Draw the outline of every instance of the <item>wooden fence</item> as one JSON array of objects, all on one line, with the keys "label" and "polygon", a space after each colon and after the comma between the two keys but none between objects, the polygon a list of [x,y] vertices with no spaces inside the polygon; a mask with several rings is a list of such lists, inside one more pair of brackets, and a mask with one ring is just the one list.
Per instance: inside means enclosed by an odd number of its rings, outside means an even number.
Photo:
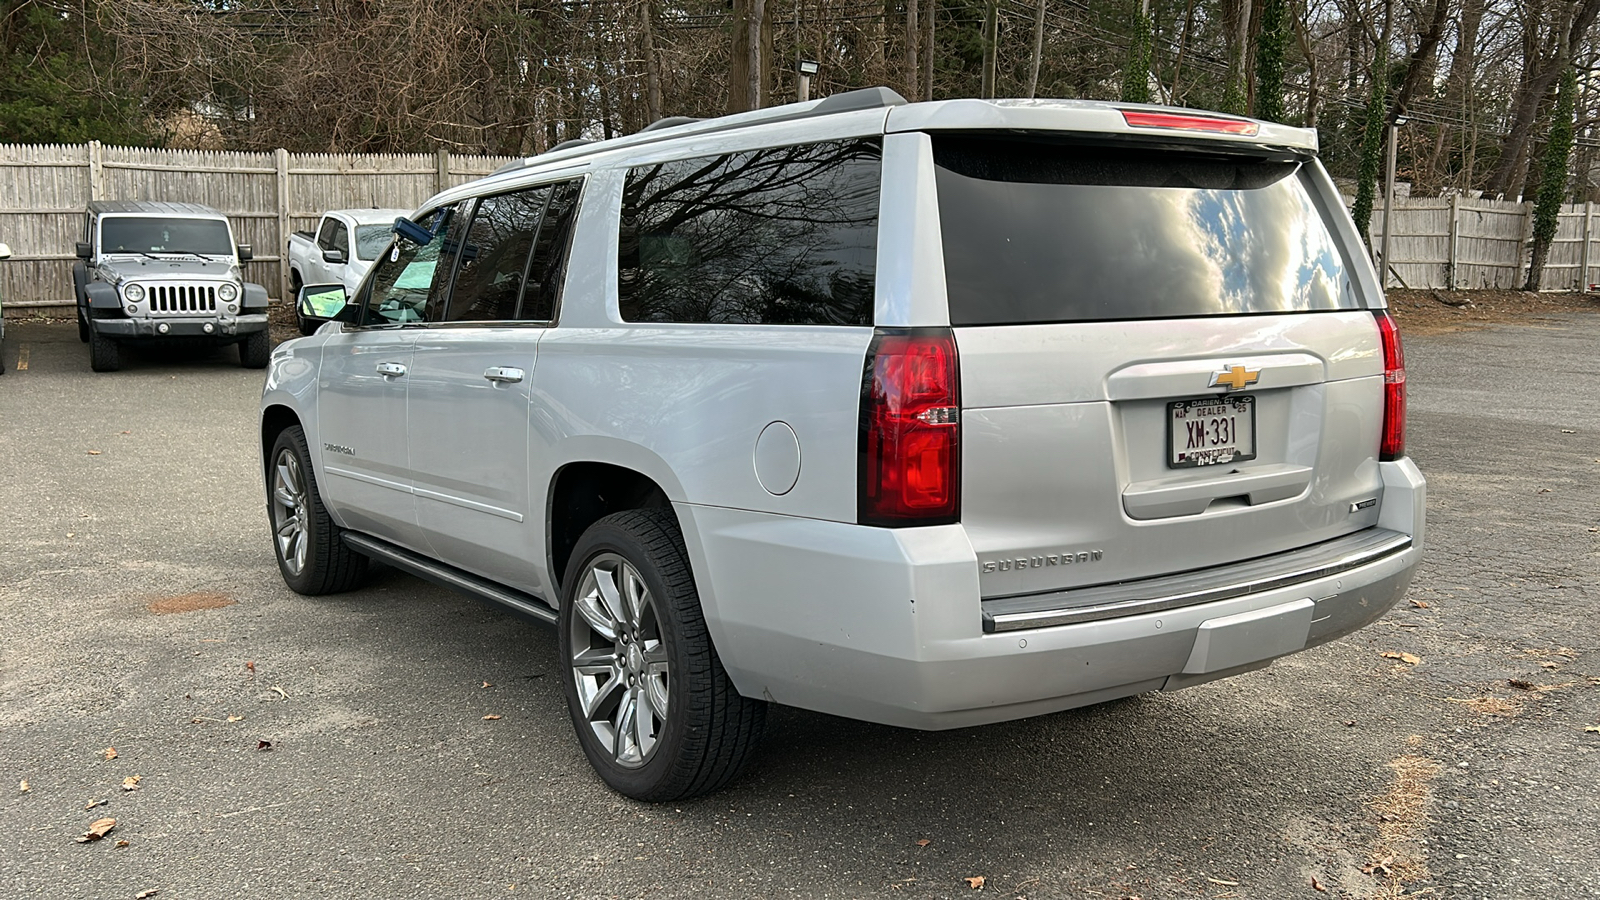
[{"label": "wooden fence", "polygon": [[246,267],[246,279],[264,284],[275,297],[287,293],[286,242],[291,231],[313,229],[323,210],[370,207],[414,208],[436,192],[489,173],[510,161],[510,157],[460,156],[441,150],[435,154],[350,155],[273,152],[191,151],[112,147],[93,142],[86,145],[0,145],[0,241],[10,244],[13,259],[0,264],[0,295],[8,311],[43,306],[72,306],[73,246],[83,238],[85,207],[90,200],[157,200],[199,202],[215,207],[229,217],[237,241],[252,245],[255,260]]},{"label": "wooden fence", "polygon": [[[439,190],[488,174],[511,158],[436,154],[353,155],[194,151],[109,147],[93,142],[86,145],[0,145],[0,240],[10,244],[14,258],[0,266],[0,295],[8,309],[72,305],[72,245],[83,237],[84,208],[90,200],[140,199],[201,202],[218,208],[230,218],[238,241],[252,245],[256,257],[246,274],[279,297],[287,293],[286,241],[291,231],[312,228],[323,210],[368,207],[414,208]],[[1398,200],[1393,213],[1389,286],[1448,289],[1520,288],[1526,279],[1533,204],[1453,198]],[[1545,290],[1581,290],[1591,281],[1591,267],[1600,267],[1593,205],[1565,206],[1543,278]],[[1372,247],[1380,245],[1383,215],[1380,203],[1371,223]]]},{"label": "wooden fence", "polygon": [[[1461,289],[1521,289],[1526,280],[1533,223],[1532,202],[1490,201],[1453,196],[1448,198],[1412,198],[1395,202],[1390,240],[1391,265],[1388,281],[1390,287]],[[1542,276],[1543,291],[1585,291],[1597,274],[1600,258],[1595,246],[1600,239],[1594,204],[1564,205]],[[1383,213],[1380,201],[1371,221],[1370,236],[1375,251],[1381,244]]]}]

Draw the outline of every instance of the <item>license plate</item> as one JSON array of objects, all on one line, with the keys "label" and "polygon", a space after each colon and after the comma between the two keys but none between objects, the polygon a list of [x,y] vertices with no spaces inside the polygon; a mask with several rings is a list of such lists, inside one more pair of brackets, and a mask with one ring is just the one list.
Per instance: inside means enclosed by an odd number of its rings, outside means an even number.
[{"label": "license plate", "polygon": [[1168,402],[1169,467],[1180,468],[1216,465],[1249,460],[1256,458],[1254,397],[1246,395],[1230,397],[1211,397]]}]

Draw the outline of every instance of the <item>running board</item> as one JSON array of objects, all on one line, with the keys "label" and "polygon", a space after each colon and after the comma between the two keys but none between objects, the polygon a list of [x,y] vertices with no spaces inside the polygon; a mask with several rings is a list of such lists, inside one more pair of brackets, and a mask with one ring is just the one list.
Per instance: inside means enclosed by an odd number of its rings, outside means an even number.
[{"label": "running board", "polygon": [[536,597],[498,584],[381,540],[362,534],[346,531],[343,535],[344,543],[355,551],[442,586],[481,600],[505,606],[525,616],[553,625],[557,623],[558,612]]}]

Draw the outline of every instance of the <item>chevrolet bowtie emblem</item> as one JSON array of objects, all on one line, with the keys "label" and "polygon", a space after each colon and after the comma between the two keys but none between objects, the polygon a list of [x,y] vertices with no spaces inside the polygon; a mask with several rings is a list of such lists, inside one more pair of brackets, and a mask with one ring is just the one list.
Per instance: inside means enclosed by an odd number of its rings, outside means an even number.
[{"label": "chevrolet bowtie emblem", "polygon": [[1260,370],[1249,370],[1243,366],[1232,366],[1232,367],[1213,374],[1210,383],[1209,387],[1223,387],[1229,390],[1241,390],[1248,385],[1256,383],[1259,378]]}]

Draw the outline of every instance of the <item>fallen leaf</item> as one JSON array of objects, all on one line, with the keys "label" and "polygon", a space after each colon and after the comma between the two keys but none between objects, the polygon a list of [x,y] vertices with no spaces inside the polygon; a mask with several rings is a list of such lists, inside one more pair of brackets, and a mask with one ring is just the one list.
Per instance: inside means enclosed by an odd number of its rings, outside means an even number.
[{"label": "fallen leaf", "polygon": [[1355,727],[1358,723],[1354,720],[1347,720],[1343,722],[1345,727]]},{"label": "fallen leaf", "polygon": [[254,661],[246,661],[245,667],[252,677],[254,676],[256,670]]},{"label": "fallen leaf", "polygon": [[145,900],[158,894],[160,889],[148,889],[135,895],[135,900]]},{"label": "fallen leaf", "polygon": [[281,687],[277,686],[273,686],[269,689],[279,694],[284,700],[288,700],[288,695]]},{"label": "fallen leaf", "polygon": [[122,784],[122,790],[129,792],[137,790],[142,776],[134,775],[125,777]]},{"label": "fallen leaf", "polygon": [[265,740],[258,740],[257,751],[267,751],[273,748],[272,742]]},{"label": "fallen leaf", "polygon": [[119,840],[113,845],[117,848],[125,848],[130,846],[130,842],[126,840]]},{"label": "fallen leaf", "polygon": [[1409,602],[1416,608],[1427,609],[1431,607],[1427,602],[1419,600],[1413,599]]},{"label": "fallen leaf", "polygon": [[502,716],[498,714],[491,714],[481,717],[486,721],[493,721],[502,719]]},{"label": "fallen leaf", "polygon": [[227,716],[227,722],[232,723],[244,720],[244,716]]},{"label": "fallen leaf", "polygon": [[26,780],[21,780],[19,786],[19,792],[29,792],[31,789],[29,782]]},{"label": "fallen leaf", "polygon": [[1585,727],[1585,733],[1600,733],[1600,725],[1591,725]]},{"label": "fallen leaf", "polygon": [[117,820],[113,818],[103,818],[93,822],[84,834],[74,840],[80,843],[86,843],[100,840],[117,824]]},{"label": "fallen leaf", "polygon": [[1541,488],[1536,492],[1539,494],[1549,493],[1553,492],[1552,489],[1546,488]]},{"label": "fallen leaf", "polygon": [[489,681],[483,681],[481,685],[482,688],[489,688],[493,686]]},{"label": "fallen leaf", "polygon": [[108,800],[102,799],[96,799],[85,805],[84,809],[87,810],[92,809],[98,806],[108,803]]},{"label": "fallen leaf", "polygon": [[104,759],[108,761],[118,758],[118,751],[113,747],[108,747],[103,752]]},{"label": "fallen leaf", "polygon": [[916,841],[915,844],[920,847],[925,847],[931,845],[931,840],[923,838]]},{"label": "fallen leaf", "polygon": [[91,449],[87,451],[87,454],[93,456],[102,455],[102,451],[98,450]]},{"label": "fallen leaf", "polygon": [[1575,434],[1578,432],[1574,429],[1570,429],[1562,428],[1559,433],[1568,434]]},{"label": "fallen leaf", "polygon": [[982,889],[986,881],[985,876],[981,876],[968,877],[964,879],[968,884],[971,889]]},{"label": "fallen leaf", "polygon": [[131,430],[125,430],[120,432],[120,434],[126,435],[131,434]]},{"label": "fallen leaf", "polygon": [[1232,887],[1239,886],[1239,882],[1208,877],[1207,881],[1214,884]]},{"label": "fallen leaf", "polygon": [[1319,881],[1314,875],[1310,878],[1311,883],[1311,887],[1318,892],[1326,892],[1327,888],[1322,884]]},{"label": "fallen leaf", "polygon": [[1422,660],[1418,657],[1412,654],[1398,651],[1384,651],[1380,654],[1383,658],[1399,660],[1409,665],[1418,665]]}]

